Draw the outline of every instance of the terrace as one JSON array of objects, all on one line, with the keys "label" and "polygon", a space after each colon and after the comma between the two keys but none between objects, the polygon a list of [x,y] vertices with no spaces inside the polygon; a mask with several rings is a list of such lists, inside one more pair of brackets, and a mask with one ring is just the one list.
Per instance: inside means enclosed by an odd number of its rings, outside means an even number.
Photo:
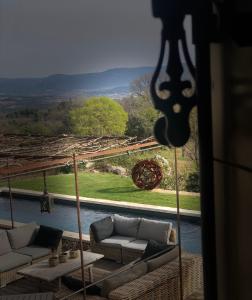
[{"label": "terrace", "polygon": [[[5,218],[10,220],[1,220],[1,228],[8,228],[14,227],[23,228],[20,222],[27,223],[34,220],[40,225],[50,225],[64,230],[62,238],[61,252],[76,248],[90,252],[96,252],[90,242],[89,230],[90,224],[105,217],[118,213],[133,219],[137,216],[158,222],[172,222],[177,233],[177,208],[158,205],[137,203],[84,197],[78,196],[81,188],[82,171],[75,174],[80,188],[74,191],[73,196],[51,193],[50,179],[61,175],[55,175],[55,170],[76,163],[80,166],[85,161],[105,158],[115,155],[126,155],[130,150],[133,155],[135,151],[148,151],[160,147],[151,139],[137,141],[133,139],[122,139],[108,138],[94,139],[67,137],[46,140],[44,137],[25,137],[3,136],[2,141],[6,146],[2,148],[0,173],[5,187],[1,191],[3,208],[6,212]],[[182,246],[188,254],[182,254],[182,268],[184,287],[184,296],[187,297],[202,286],[200,220],[200,215],[198,211],[182,209],[180,222]],[[108,296],[108,299],[120,299],[133,290],[133,294],[139,291],[139,298],[150,293],[157,296],[161,293],[167,293],[166,298],[179,293],[180,263],[176,258],[171,264],[165,264],[162,268],[145,275],[149,285],[141,296],[141,277],[118,288]],[[63,284],[58,290],[58,281],[45,282],[29,276],[15,280],[0,289],[0,295],[13,295],[52,291],[58,300],[69,296],[74,292]],[[126,263],[117,259],[108,258],[105,250],[103,258],[92,263],[93,285],[108,276],[116,274],[132,260]],[[40,214],[40,200],[43,193],[43,177],[39,176],[41,172],[46,175],[45,179],[50,196],[54,198],[54,206],[51,214]],[[162,198],[168,198],[169,194],[162,194],[149,191],[139,191],[143,195],[150,195],[155,198],[155,194]],[[81,264],[77,271],[70,272],[72,277],[83,281]],[[71,296],[71,299],[84,299],[81,291],[76,295]],[[86,299],[107,299],[92,295],[87,295]],[[155,283],[161,276],[170,276],[164,278],[164,282]],[[77,223],[75,205],[81,222]],[[85,270],[84,278],[88,278],[90,270]],[[73,153],[77,153],[75,162],[72,157]],[[71,188],[66,184],[64,191]],[[174,238],[175,245],[180,241]],[[196,279],[190,276],[197,273]],[[37,186],[34,181],[41,182]],[[153,288],[153,284],[157,284],[157,288]],[[68,174],[68,184],[70,177],[74,181]],[[13,209],[12,214],[9,208]],[[173,286],[170,292],[167,291]],[[198,269],[196,273],[195,265]]]}]

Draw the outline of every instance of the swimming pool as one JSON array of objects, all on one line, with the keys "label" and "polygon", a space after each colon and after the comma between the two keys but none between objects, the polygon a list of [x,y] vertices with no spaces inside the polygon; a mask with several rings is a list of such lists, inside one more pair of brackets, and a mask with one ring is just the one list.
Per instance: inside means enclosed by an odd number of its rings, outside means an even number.
[{"label": "swimming pool", "polygon": [[[56,227],[63,230],[77,232],[78,230],[76,209],[74,206],[56,203],[51,214],[41,214],[39,201],[26,199],[13,199],[13,212],[14,220],[18,222],[35,222],[39,224]],[[185,221],[181,221],[181,227],[182,247],[187,250],[194,253],[201,253],[201,229],[200,225]],[[108,209],[93,209],[81,206],[81,217],[83,233],[88,233],[90,224],[95,221],[113,214],[115,212]],[[0,197],[0,219],[10,219],[10,212],[9,199],[4,197]],[[158,220],[164,220],[171,221],[175,227],[177,222],[164,217],[147,216],[146,218]],[[136,213],[124,213],[120,212],[121,215],[128,216],[136,216]],[[145,216],[142,213],[141,216]]]}]

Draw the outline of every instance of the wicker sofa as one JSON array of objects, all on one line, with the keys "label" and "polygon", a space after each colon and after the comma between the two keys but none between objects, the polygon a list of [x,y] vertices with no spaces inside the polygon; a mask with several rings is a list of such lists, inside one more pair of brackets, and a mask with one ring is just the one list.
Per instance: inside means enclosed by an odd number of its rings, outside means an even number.
[{"label": "wicker sofa", "polygon": [[[7,284],[21,277],[17,272],[28,265],[33,264],[39,261],[47,258],[51,255],[52,249],[34,244],[37,235],[39,231],[39,227],[36,223],[31,223],[23,226],[8,230],[0,230],[0,287],[4,287]],[[60,242],[57,247],[61,244]]]},{"label": "wicker sofa", "polygon": [[[164,264],[152,271],[147,270],[145,274],[134,280],[132,280],[113,289],[106,295],[99,296],[87,295],[87,300],[161,300],[180,300],[180,286],[179,263],[178,258]],[[202,256],[186,253],[182,253],[182,267],[183,289],[183,299],[185,299],[196,291],[203,289]],[[82,295],[78,294],[72,299],[82,299]],[[114,273],[114,278],[118,278],[118,270]],[[67,288],[66,290],[67,295],[71,293]]]},{"label": "wicker sofa", "polygon": [[[176,259],[155,270],[146,274],[135,280],[127,283],[110,292],[107,299],[114,300],[148,300],[152,299],[159,300],[176,300],[180,299],[179,259]],[[182,260],[183,295],[183,299],[184,299],[196,291],[203,288],[202,261],[201,256],[191,254],[187,253],[183,253]]]},{"label": "wicker sofa", "polygon": [[[90,247],[93,252],[103,254],[105,258],[114,260],[120,263],[126,264],[134,260],[142,255],[149,240],[155,240],[159,242],[164,242],[168,244],[176,244],[176,231],[172,228],[172,224],[168,222],[157,221],[140,218],[129,218],[116,215],[111,216],[113,217],[108,217],[90,225]],[[109,227],[108,233],[102,235],[102,237],[97,238],[95,235],[95,230],[94,225],[98,224],[98,230],[104,230],[104,228]],[[111,221],[108,219],[111,218]]]}]

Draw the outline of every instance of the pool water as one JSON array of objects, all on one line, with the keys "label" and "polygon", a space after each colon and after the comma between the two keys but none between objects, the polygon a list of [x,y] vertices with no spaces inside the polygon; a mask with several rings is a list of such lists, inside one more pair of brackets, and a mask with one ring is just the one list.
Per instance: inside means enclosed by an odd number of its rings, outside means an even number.
[{"label": "pool water", "polygon": [[[69,205],[59,204],[55,204],[51,214],[46,214],[48,213],[41,214],[39,201],[23,199],[13,199],[13,211],[14,221],[27,223],[28,222],[35,222],[38,224],[56,227],[67,231],[78,232],[76,207]],[[186,250],[195,253],[201,253],[201,229],[200,225],[189,222],[181,221],[181,229],[182,247]],[[89,227],[91,223],[113,214],[114,212],[108,210],[90,209],[85,207],[81,207],[81,213],[82,231],[87,234],[89,231]],[[10,219],[10,207],[8,198],[0,197],[0,219]],[[172,222],[174,227],[176,227],[176,221],[167,218],[153,217],[148,217],[145,218],[157,220],[166,220]],[[136,213],[120,213],[120,215],[129,216],[136,216]]]}]

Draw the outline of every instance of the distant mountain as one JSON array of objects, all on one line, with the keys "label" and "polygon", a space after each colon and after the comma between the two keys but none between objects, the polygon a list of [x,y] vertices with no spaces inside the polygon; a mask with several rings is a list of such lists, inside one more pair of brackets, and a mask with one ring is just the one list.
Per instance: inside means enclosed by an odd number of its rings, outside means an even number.
[{"label": "distant mountain", "polygon": [[119,68],[97,73],[91,73],[72,75],[57,74],[41,78],[17,78],[13,79],[9,78],[0,78],[0,95],[23,96],[37,96],[46,95],[71,96],[83,94],[88,96],[93,95],[115,95],[120,96],[128,93],[130,84],[132,81],[141,76],[148,73],[153,73],[154,69],[153,67],[140,67],[138,68]]}]

